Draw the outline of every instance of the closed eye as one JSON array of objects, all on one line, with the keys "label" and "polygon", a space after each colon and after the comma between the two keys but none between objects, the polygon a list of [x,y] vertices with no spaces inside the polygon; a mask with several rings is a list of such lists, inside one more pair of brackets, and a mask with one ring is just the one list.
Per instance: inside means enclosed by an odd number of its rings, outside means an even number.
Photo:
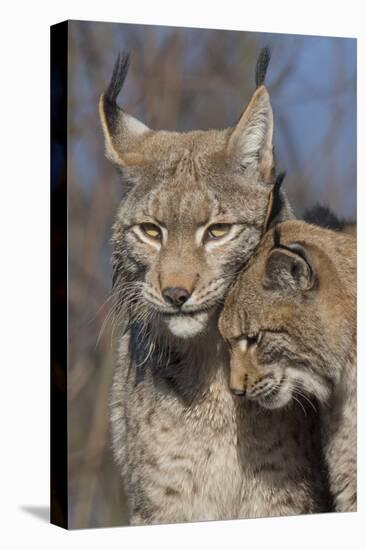
[{"label": "closed eye", "polygon": [[230,231],[232,227],[232,225],[230,224],[218,223],[210,226],[206,229],[205,237],[204,239],[205,241],[210,240],[217,240],[222,238],[226,236]]},{"label": "closed eye", "polygon": [[247,336],[248,346],[254,345],[254,344],[258,345],[261,343],[263,336],[263,332],[261,331],[258,332]]},{"label": "closed eye", "polygon": [[233,342],[238,343],[243,352],[244,351],[245,351],[252,346],[260,344],[262,340],[263,336],[263,331],[256,332],[258,333],[243,334],[233,340]]}]

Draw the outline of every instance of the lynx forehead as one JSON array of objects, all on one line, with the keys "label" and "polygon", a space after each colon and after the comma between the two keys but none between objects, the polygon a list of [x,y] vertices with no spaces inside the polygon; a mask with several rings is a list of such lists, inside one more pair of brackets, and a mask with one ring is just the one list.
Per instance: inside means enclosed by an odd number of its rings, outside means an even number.
[{"label": "lynx forehead", "polygon": [[[268,91],[260,84],[236,126],[225,130],[195,131],[184,133],[151,130],[118,107],[116,99],[125,78],[128,66],[128,56],[119,56],[109,88],[100,100],[100,115],[105,138],[107,156],[120,169],[127,191],[119,210],[114,228],[114,282],[121,302],[128,310],[128,317],[133,321],[163,325],[176,337],[186,338],[205,331],[238,268],[250,258],[258,244],[267,224],[274,195],[273,118]],[[281,194],[281,206],[286,210],[285,200]]]}]

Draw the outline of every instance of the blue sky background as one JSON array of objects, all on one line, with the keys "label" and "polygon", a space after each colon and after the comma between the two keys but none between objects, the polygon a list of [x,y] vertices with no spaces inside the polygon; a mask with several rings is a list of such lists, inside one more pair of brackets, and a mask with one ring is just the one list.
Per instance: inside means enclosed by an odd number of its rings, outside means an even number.
[{"label": "blue sky background", "polygon": [[[71,24],[72,63],[70,89],[74,99],[72,117],[78,129],[77,135],[72,135],[71,147],[78,183],[86,193],[99,183],[95,177],[96,165],[102,161],[90,144],[96,133],[101,140],[98,119],[93,118],[94,127],[90,127],[90,116],[96,113],[96,99],[109,78],[115,57],[120,49],[129,49],[132,54],[132,68],[120,101],[131,113],[156,128],[184,130],[188,129],[232,126],[253,92],[253,75],[256,58],[261,46],[268,44],[272,49],[272,58],[266,82],[270,92],[275,116],[275,143],[279,168],[287,171],[286,189],[299,214],[316,200],[330,206],[341,216],[354,218],[356,206],[356,40],[350,39],[195,29],[100,23],[76,23]],[[159,67],[165,71],[168,63],[174,67],[169,84],[182,84],[177,114],[171,122],[166,120],[163,115],[167,100],[166,87],[170,75],[159,73]],[[178,68],[165,56],[172,39],[178,32],[180,43],[179,51],[176,55]],[[151,92],[162,113],[146,111],[146,95]],[[150,86],[153,79],[158,82]]]}]

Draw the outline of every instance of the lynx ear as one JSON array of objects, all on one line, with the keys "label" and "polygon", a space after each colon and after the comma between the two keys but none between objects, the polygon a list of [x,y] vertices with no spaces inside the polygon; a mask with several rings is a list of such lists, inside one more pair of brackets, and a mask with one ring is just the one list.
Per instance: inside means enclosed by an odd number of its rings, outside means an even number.
[{"label": "lynx ear", "polygon": [[125,166],[133,164],[139,164],[143,162],[143,157],[138,151],[138,145],[139,141],[144,134],[150,129],[141,122],[125,112],[123,109],[118,106],[116,100],[121,90],[127,74],[129,65],[129,54],[119,54],[116,61],[110,83],[105,93],[101,95],[99,103],[99,113],[105,140],[105,149],[107,158],[119,166]]},{"label": "lynx ear", "polygon": [[265,86],[261,85],[254,93],[248,105],[230,136],[227,149],[228,153],[238,159],[242,166],[246,167],[255,163],[259,170],[264,181],[271,181],[271,175],[274,163],[273,148],[273,116],[269,94]]},{"label": "lynx ear", "polygon": [[315,279],[315,272],[309,255],[305,249],[300,245],[296,243],[287,247],[276,248],[272,250],[266,260],[265,271],[263,282],[263,287],[275,290],[281,290],[286,291],[290,290],[297,291],[307,291],[314,287]]}]

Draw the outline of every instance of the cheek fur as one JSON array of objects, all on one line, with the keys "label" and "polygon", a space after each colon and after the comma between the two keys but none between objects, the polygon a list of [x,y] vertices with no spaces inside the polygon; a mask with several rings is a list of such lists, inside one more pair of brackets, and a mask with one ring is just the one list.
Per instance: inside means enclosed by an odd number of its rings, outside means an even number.
[{"label": "cheek fur", "polygon": [[283,407],[287,405],[291,401],[292,397],[292,386],[287,379],[283,379],[285,380],[282,382],[278,392],[273,398],[260,400],[260,404],[267,409],[278,409]]},{"label": "cheek fur", "polygon": [[305,367],[301,368],[290,367],[287,369],[288,375],[294,386],[298,388],[302,391],[317,398],[321,403],[325,403],[328,399],[331,391],[331,388],[324,378],[312,372],[307,371]]}]

